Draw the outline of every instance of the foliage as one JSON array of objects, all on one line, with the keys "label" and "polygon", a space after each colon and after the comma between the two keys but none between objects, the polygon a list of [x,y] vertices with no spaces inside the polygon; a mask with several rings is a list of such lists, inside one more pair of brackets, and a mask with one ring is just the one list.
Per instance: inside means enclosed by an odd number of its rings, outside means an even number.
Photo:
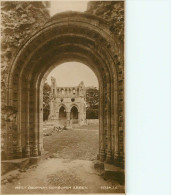
[{"label": "foliage", "polygon": [[88,4],[87,13],[90,13],[98,16],[101,17],[109,22],[110,27],[111,31],[112,31],[117,35],[119,39],[123,41],[124,39],[124,1],[90,1]]},{"label": "foliage", "polygon": [[86,111],[86,118],[89,119],[98,119],[98,109],[88,108]]},{"label": "foliage", "polygon": [[97,88],[93,87],[90,87],[86,89],[86,118],[89,119],[98,119],[98,115],[99,99],[99,90]]},{"label": "foliage", "polygon": [[48,117],[50,113],[50,96],[51,88],[47,82],[45,82],[43,89],[43,119],[44,121],[49,119],[48,118]]}]

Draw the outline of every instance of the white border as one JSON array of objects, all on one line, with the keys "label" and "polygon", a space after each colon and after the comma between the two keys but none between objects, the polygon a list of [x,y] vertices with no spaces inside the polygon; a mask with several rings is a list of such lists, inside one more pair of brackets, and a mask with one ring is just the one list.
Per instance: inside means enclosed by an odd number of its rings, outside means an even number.
[{"label": "white border", "polygon": [[127,181],[126,190],[128,195],[171,195],[171,1],[164,0],[134,1],[128,0],[126,3],[126,82],[126,144],[126,155]]}]

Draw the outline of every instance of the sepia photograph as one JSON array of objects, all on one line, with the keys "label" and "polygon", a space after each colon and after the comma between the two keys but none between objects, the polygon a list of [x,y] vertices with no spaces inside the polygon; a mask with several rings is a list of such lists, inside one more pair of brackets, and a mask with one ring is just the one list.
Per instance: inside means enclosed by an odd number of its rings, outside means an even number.
[{"label": "sepia photograph", "polygon": [[125,79],[124,35],[125,29],[125,1],[1,1],[1,194],[125,194]]}]

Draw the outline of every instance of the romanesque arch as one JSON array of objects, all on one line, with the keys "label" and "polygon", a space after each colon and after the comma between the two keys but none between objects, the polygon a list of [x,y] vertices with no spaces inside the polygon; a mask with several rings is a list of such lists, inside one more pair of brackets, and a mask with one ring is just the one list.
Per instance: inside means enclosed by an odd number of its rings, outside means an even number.
[{"label": "romanesque arch", "polygon": [[[57,65],[69,61],[77,61],[85,64],[93,70],[99,80],[100,92],[100,108],[99,112],[100,119],[99,157],[102,161],[115,162],[122,164],[124,160],[123,137],[124,120],[123,115],[123,46],[114,34],[110,30],[106,21],[98,17],[84,13],[74,12],[65,12],[54,16],[37,32],[25,42],[25,44],[20,48],[11,65],[11,69],[8,80],[8,85],[7,104],[17,109],[17,116],[15,120],[7,122],[7,142],[6,153],[7,159],[30,157],[36,157],[41,154],[42,148],[42,121],[43,117],[42,96],[42,88],[45,76],[52,69]],[[12,130],[18,135],[12,138],[8,138]],[[11,129],[15,125],[17,129]]]}]

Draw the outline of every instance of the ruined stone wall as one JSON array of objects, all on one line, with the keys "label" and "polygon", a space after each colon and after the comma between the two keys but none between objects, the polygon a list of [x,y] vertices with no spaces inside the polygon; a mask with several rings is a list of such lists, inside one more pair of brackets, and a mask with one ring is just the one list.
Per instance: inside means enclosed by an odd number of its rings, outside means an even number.
[{"label": "ruined stone wall", "polygon": [[120,40],[124,41],[124,1],[92,1],[88,3],[87,11],[85,12],[96,15],[103,18],[104,19],[108,21],[109,21],[110,29],[113,32],[117,35]]},{"label": "ruined stone wall", "polygon": [[60,123],[59,118],[59,110],[61,107],[65,107],[67,117],[66,115],[67,126],[70,126],[72,122],[71,117],[71,111],[72,107],[76,107],[78,110],[78,122],[80,125],[84,125],[86,122],[86,104],[85,100],[86,96],[86,89],[82,80],[78,86],[70,87],[57,87],[56,80],[55,78],[51,77],[51,91],[50,98],[51,96],[50,105],[50,111],[49,120],[53,121],[54,120],[58,123]]},{"label": "ruined stone wall", "polygon": [[[50,17],[48,10],[49,4],[48,2],[44,2],[38,1],[40,2],[26,1],[28,2],[11,1],[9,2],[5,1],[1,3],[1,26],[2,24],[1,31],[1,76],[1,106],[2,116],[1,114],[2,120],[1,128],[2,134],[2,159],[3,157],[3,151],[5,146],[6,134],[5,130],[6,128],[6,120],[11,120],[10,118],[15,116],[16,110],[12,107],[6,105],[6,98],[7,84],[8,74],[10,70],[10,66],[16,53],[25,40],[26,40],[35,32],[43,26],[43,25]],[[11,144],[15,144],[15,138],[11,135]],[[15,129],[11,129],[11,131],[15,131]]]},{"label": "ruined stone wall", "polygon": [[86,12],[91,14],[96,15],[106,20],[108,23],[110,27],[111,32],[112,32],[116,35],[117,35],[118,40],[114,40],[119,47],[120,53],[119,52],[114,55],[119,56],[117,57],[115,62],[117,66],[119,75],[118,73],[119,86],[118,84],[119,95],[118,99],[119,99],[119,128],[119,152],[120,160],[119,158],[120,163],[124,165],[124,138],[125,121],[124,106],[124,1],[92,1],[88,3],[87,11]]}]

